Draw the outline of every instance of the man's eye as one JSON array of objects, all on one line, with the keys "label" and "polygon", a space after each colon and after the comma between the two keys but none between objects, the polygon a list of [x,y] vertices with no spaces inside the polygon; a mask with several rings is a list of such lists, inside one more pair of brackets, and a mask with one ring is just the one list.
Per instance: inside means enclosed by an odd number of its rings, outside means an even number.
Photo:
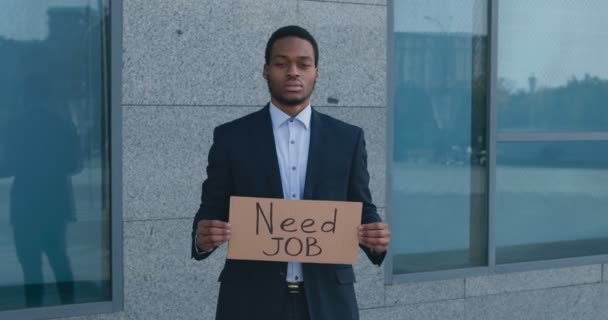
[{"label": "man's eye", "polygon": [[275,63],[275,66],[283,68],[281,67],[285,67],[286,64],[284,63]]},{"label": "man's eye", "polygon": [[300,68],[308,68],[312,65],[309,64],[300,64]]}]

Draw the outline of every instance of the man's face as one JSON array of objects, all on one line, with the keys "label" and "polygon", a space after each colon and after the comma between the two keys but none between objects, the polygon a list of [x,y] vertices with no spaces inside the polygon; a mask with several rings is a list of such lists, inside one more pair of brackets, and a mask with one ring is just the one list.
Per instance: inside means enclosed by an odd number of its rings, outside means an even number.
[{"label": "man's face", "polygon": [[278,40],[273,44],[269,64],[264,66],[263,76],[267,81],[272,100],[277,107],[286,108],[303,108],[307,106],[315,84],[318,78],[318,69],[315,65],[314,49],[311,43],[306,40],[296,37],[286,37]]}]

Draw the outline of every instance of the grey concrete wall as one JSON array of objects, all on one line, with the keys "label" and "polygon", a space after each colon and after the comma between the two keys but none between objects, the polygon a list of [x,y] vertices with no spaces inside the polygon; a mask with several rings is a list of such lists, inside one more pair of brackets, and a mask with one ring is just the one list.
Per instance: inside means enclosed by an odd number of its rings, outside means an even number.
[{"label": "grey concrete wall", "polygon": [[[191,220],[198,206],[201,184],[205,177],[206,158],[215,126],[258,109],[269,100],[266,86],[261,75],[265,42],[273,30],[287,24],[301,24],[317,37],[320,47],[320,78],[312,102],[322,111],[364,128],[368,145],[371,185],[375,201],[384,213],[385,204],[386,120],[386,0],[314,1],[286,0],[124,0],[123,126],[124,130],[124,279],[125,308],[123,312],[71,319],[213,319],[218,289],[217,279],[226,253],[221,249],[204,262],[189,260]],[[606,319],[608,312],[608,270],[606,264],[403,284],[384,285],[384,268],[373,267],[362,255],[356,268],[357,282],[356,287],[363,319],[463,320],[468,319]]]}]

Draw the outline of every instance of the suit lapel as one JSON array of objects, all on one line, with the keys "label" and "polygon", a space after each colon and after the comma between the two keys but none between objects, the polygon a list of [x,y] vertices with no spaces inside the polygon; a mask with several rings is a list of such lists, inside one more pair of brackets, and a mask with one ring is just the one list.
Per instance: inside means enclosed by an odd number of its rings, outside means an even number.
[{"label": "suit lapel", "polygon": [[323,133],[324,125],[318,112],[312,109],[310,128],[311,131],[310,136],[310,141],[308,158],[306,176],[303,199],[312,199],[313,195],[318,182],[317,179],[319,176],[322,165],[323,146],[324,144]]},{"label": "suit lapel", "polygon": [[270,196],[273,198],[283,198],[282,182],[281,181],[280,172],[276,150],[272,125],[268,103],[260,112],[260,119],[259,123],[261,124],[260,133],[256,148],[262,156],[262,160],[259,166],[265,169],[260,172],[265,172],[269,183],[270,191]]}]

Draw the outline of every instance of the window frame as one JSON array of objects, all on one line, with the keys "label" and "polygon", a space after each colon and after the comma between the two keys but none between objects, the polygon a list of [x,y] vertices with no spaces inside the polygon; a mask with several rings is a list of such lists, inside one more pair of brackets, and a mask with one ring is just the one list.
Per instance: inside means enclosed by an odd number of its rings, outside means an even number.
[{"label": "window frame", "polygon": [[110,190],[109,194],[111,227],[110,231],[111,253],[111,273],[112,297],[110,301],[64,305],[35,308],[27,308],[12,310],[0,311],[0,319],[28,320],[47,319],[116,312],[124,310],[123,248],[122,189],[122,62],[123,0],[108,0],[110,18],[109,65],[109,93],[110,97],[109,114],[109,139],[108,143],[109,147]]},{"label": "window frame", "polygon": [[[475,267],[404,274],[393,274],[393,256],[391,252],[392,242],[389,247],[389,253],[386,259],[384,268],[385,284],[389,285],[403,283],[443,280],[458,278],[508,273],[516,272],[608,263],[608,255],[598,255],[502,264],[496,265],[495,219],[496,195],[496,147],[499,142],[527,142],[600,141],[608,141],[608,132],[523,132],[499,131],[497,121],[497,77],[498,13],[498,5],[500,0],[486,0],[488,7],[487,15],[488,21],[489,51],[487,66],[489,72],[487,125],[488,157],[487,173],[488,181],[487,190],[488,238],[487,265]],[[394,136],[394,125],[392,116],[394,112],[394,85],[395,81],[393,67],[395,57],[393,36],[394,32],[394,0],[388,0],[387,7],[387,20],[386,57],[388,62],[386,67],[387,99],[387,115],[386,124],[387,132],[386,155],[386,176],[385,187],[386,191],[385,208],[387,223],[392,226],[392,201],[391,196],[393,167],[392,167]]]}]

